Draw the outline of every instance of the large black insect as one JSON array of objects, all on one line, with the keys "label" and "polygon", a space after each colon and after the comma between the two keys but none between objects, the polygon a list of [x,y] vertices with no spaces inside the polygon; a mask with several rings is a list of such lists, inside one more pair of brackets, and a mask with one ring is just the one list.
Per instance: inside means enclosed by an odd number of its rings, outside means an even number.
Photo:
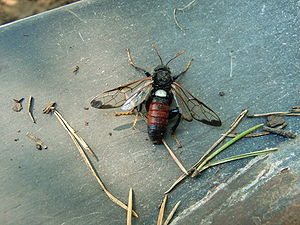
[{"label": "large black insect", "polygon": [[[94,97],[91,102],[91,106],[100,109],[104,109],[121,107],[121,110],[126,113],[131,112],[136,109],[141,110],[143,104],[145,104],[148,118],[148,133],[151,141],[156,144],[160,144],[166,131],[169,119],[173,118],[177,116],[177,119],[174,125],[171,129],[173,135],[181,120],[191,121],[194,119],[209,125],[216,126],[221,126],[221,121],[217,114],[201,101],[194,96],[175,81],[189,69],[192,60],[190,60],[184,71],[175,76],[172,76],[168,64],[177,57],[185,53],[186,52],[181,52],[164,64],[160,55],[155,46],[153,45],[153,47],[160,59],[161,64],[157,66],[152,74],[141,68],[135,65],[132,59],[131,54],[129,49],[127,49],[129,63],[137,70],[143,72],[147,77],[101,93]],[[176,105],[176,109],[169,109],[174,99]]]}]

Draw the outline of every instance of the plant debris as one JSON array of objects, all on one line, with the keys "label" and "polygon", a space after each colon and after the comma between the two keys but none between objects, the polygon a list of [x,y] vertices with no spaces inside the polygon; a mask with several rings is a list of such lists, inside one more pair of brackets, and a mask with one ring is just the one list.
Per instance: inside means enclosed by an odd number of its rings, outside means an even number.
[{"label": "plant debris", "polygon": [[78,72],[79,68],[79,67],[80,66],[76,65],[72,67],[72,72],[76,74]]},{"label": "plant debris", "polygon": [[47,145],[45,145],[43,141],[39,138],[35,136],[30,133],[27,133],[26,136],[27,136],[34,141],[35,141],[36,145],[36,147],[38,150],[42,150],[43,148],[46,149],[48,148]]},{"label": "plant debris", "polygon": [[176,156],[172,150],[168,145],[164,138],[163,137],[162,142],[168,151],[172,158],[181,170],[187,175],[188,175],[188,173],[184,166],[183,165],[180,161]]},{"label": "plant debris", "polygon": [[53,107],[55,107],[56,102],[55,101],[51,101],[50,104],[43,109],[43,113],[48,114],[50,112]]},{"label": "plant debris", "polygon": [[272,128],[276,127],[285,123],[285,121],[282,116],[276,115],[270,115],[272,116],[268,116],[267,119],[267,120],[269,127],[273,127]]},{"label": "plant debris", "polygon": [[[68,133],[72,139],[84,161],[86,165],[90,170],[92,174],[96,179],[101,188],[111,201],[123,208],[123,209],[128,210],[128,209],[127,205],[122,202],[115,197],[115,196],[110,193],[104,184],[101,180],[91,161],[87,156],[85,151],[83,150],[89,150],[94,156],[94,154],[83,139],[82,139],[62,116],[56,109],[55,107],[49,107],[49,106],[44,109],[49,109],[48,114],[51,110]],[[138,215],[133,209],[132,212],[133,216],[138,217]],[[52,102],[51,101],[50,106]]]},{"label": "plant debris", "polygon": [[[192,174],[193,172],[198,173],[196,172],[195,172],[195,168],[203,162],[208,155],[212,152],[214,148],[220,144],[227,136],[229,134],[236,128],[243,118],[247,115],[248,111],[248,109],[244,109],[235,119],[232,123],[228,131],[219,138],[204,154],[188,171],[188,174]],[[171,186],[165,193],[165,194],[170,192],[182,181],[189,175],[185,174],[182,174]],[[193,174],[195,175],[197,174]]]},{"label": "plant debris", "polygon": [[178,202],[177,202],[175,206],[173,208],[165,221],[163,225],[168,225],[173,217],[176,211],[179,206],[179,204],[182,202],[180,201]]},{"label": "plant debris", "polygon": [[131,225],[132,223],[132,215],[133,199],[133,192],[132,188],[130,188],[128,198],[128,203],[127,218],[127,225]]},{"label": "plant debris", "polygon": [[19,99],[14,99],[12,100],[16,103],[15,104],[12,108],[12,110],[16,112],[20,112],[23,108],[22,105],[22,101],[25,99],[23,98]]},{"label": "plant debris", "polygon": [[157,221],[157,225],[162,225],[164,213],[167,200],[168,196],[166,193],[164,196],[164,198],[160,206],[160,209]]},{"label": "plant debris", "polygon": [[[263,131],[256,133],[252,133],[248,134],[245,136],[243,137],[258,137],[266,135],[268,135],[271,133],[268,131]],[[231,137],[231,138],[235,137],[239,135],[239,133],[235,132],[234,133],[228,134],[227,137]],[[275,128],[282,129],[288,125],[285,121],[283,124]]]},{"label": "plant debris", "polygon": [[173,217],[181,201],[177,202],[169,214],[167,218],[164,223],[163,223],[163,219],[165,210],[168,197],[168,196],[169,195],[165,194],[162,202],[160,206],[160,209],[157,221],[157,225],[162,225],[162,222],[163,224],[164,225],[168,225]]},{"label": "plant debris", "polygon": [[33,122],[33,123],[37,123],[36,122],[32,114],[32,103],[33,97],[31,96],[29,97],[28,106],[28,113],[30,117]]},{"label": "plant debris", "polygon": [[281,116],[300,116],[300,113],[296,113],[299,112],[300,112],[298,109],[292,109],[286,112],[273,112],[267,113],[257,114],[249,115],[246,117],[250,118],[263,117],[274,115]]},{"label": "plant debris", "polygon": [[293,139],[296,138],[296,134],[292,132],[277,128],[267,127],[268,126],[263,126],[263,128],[264,130],[269,132],[272,133],[276,134],[289,138]]},{"label": "plant debris", "polygon": [[234,138],[230,140],[223,145],[214,152],[207,157],[201,164],[197,166],[195,170],[191,176],[192,177],[197,177],[200,172],[202,168],[203,167],[213,158],[218,154],[237,141],[249,133],[253,132],[254,131],[263,126],[263,124],[259,124],[259,125],[254,126],[243,132]]}]

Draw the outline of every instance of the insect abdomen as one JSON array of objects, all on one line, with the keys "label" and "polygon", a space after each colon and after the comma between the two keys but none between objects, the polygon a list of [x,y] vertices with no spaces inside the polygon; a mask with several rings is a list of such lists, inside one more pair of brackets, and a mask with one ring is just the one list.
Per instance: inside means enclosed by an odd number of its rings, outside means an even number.
[{"label": "insect abdomen", "polygon": [[164,135],[168,122],[170,107],[168,103],[166,102],[162,102],[154,101],[150,104],[148,114],[148,134],[151,141],[155,144],[160,144]]}]

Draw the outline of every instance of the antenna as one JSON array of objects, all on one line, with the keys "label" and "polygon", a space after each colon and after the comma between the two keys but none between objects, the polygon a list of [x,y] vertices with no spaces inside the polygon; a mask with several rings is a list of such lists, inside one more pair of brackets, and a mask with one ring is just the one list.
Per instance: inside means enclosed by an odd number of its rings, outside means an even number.
[{"label": "antenna", "polygon": [[163,64],[163,62],[161,57],[157,49],[156,50],[156,46],[153,44],[152,43],[152,47],[155,51],[160,59],[161,63],[162,66]]},{"label": "antenna", "polygon": [[179,56],[185,54],[185,51],[183,51],[179,53],[168,61],[166,65],[167,65],[173,60]]}]

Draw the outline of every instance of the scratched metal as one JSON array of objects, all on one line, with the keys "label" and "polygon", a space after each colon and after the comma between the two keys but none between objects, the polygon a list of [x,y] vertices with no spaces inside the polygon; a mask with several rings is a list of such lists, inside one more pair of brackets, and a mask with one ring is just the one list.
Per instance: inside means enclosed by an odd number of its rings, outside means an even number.
[{"label": "scratched metal", "polygon": [[[148,140],[145,124],[141,121],[135,130],[129,129],[134,116],[114,117],[115,110],[85,110],[93,96],[104,90],[144,77],[128,65],[125,48],[130,48],[135,62],[150,71],[159,63],[159,59],[151,49],[151,44],[155,43],[165,61],[184,49],[187,53],[170,64],[174,75],[183,70],[189,59],[194,58],[190,70],[178,81],[185,87],[215,110],[222,117],[223,127],[215,128],[195,122],[184,122],[178,127],[177,135],[184,147],[175,151],[185,166],[190,167],[203,153],[229,126],[242,109],[249,108],[252,113],[283,111],[294,105],[299,105],[299,69],[300,65],[299,48],[299,1],[241,1],[229,0],[197,1],[183,13],[178,11],[178,19],[181,25],[189,29],[184,35],[175,25],[172,14],[174,7],[183,7],[187,1],[83,1],[0,27],[0,122],[1,126],[0,189],[0,225],[101,224],[125,224],[126,212],[111,202],[103,193],[85,165],[68,135],[54,116],[42,114],[42,109],[51,101],[57,101],[58,109],[92,148],[100,159],[94,164],[107,188],[122,201],[126,203],[129,187],[133,188],[135,195],[134,207],[140,216],[133,224],[155,224],[163,193],[181,173],[166,151],[162,146],[153,146]],[[178,186],[170,196],[166,212],[178,201],[183,201],[172,224],[281,224],[299,224],[299,163],[299,139],[292,141],[273,135],[264,137],[242,140],[220,155],[218,159],[236,154],[278,146],[283,150],[270,156],[230,163],[210,169],[194,180],[189,179]],[[49,149],[40,151],[35,149],[35,145],[26,135],[27,131],[44,140]],[[34,98],[33,114],[37,122],[33,124],[26,111],[28,98],[31,94]],[[300,118],[287,117],[289,131],[299,132]],[[266,120],[262,119],[245,119],[237,131],[241,131]],[[22,112],[14,112],[12,98],[25,98]],[[167,136],[167,141],[174,147],[173,139]],[[73,73],[74,65],[79,67],[77,74]],[[224,92],[225,96],[219,96],[220,91]]]}]

